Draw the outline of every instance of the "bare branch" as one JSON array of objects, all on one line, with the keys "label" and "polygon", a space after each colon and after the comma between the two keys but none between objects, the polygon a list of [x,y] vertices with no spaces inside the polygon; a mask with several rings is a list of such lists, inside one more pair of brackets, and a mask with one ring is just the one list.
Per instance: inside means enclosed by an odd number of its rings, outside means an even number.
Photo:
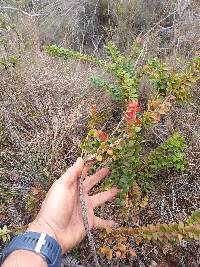
[{"label": "bare branch", "polygon": [[[176,11],[173,11],[173,12],[169,14],[165,17],[159,21],[149,30],[143,35],[143,39],[144,38],[150,34],[156,27],[160,25],[160,23],[164,21],[168,18],[176,13]],[[140,37],[142,34],[141,32]]]},{"label": "bare branch", "polygon": [[0,9],[5,9],[15,11],[17,11],[23,14],[28,16],[33,17],[42,16],[47,15],[49,14],[40,14],[34,13],[32,14],[24,11],[18,8],[8,6],[6,7],[0,7]]}]

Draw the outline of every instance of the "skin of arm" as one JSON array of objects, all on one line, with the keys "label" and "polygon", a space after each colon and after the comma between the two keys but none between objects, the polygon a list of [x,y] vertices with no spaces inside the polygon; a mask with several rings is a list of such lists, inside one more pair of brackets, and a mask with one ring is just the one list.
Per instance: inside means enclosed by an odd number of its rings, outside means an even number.
[{"label": "skin of arm", "polygon": [[[75,164],[66,171],[52,186],[49,191],[35,220],[29,224],[27,231],[39,232],[40,233],[45,233],[54,238],[60,245],[63,253],[67,252],[80,242],[86,234],[82,217],[79,196],[79,178],[82,172],[88,172],[92,165],[92,162],[85,165],[82,158],[78,158]],[[99,170],[94,174],[90,176],[87,176],[84,182],[84,196],[86,203],[89,223],[91,228],[105,228],[114,226],[114,221],[102,219],[94,215],[94,208],[103,204],[107,201],[111,200],[116,196],[119,191],[117,188],[112,188],[106,192],[102,192],[92,196],[88,195],[90,190],[99,182],[109,174],[108,168],[104,168]],[[18,250],[9,255],[2,266],[3,267],[46,267],[47,265],[44,259],[39,255],[33,252],[22,250]]]},{"label": "skin of arm", "polygon": [[26,266],[31,267],[35,266],[36,267],[47,267],[47,264],[45,260],[39,255],[30,251],[22,250],[17,250],[8,256],[2,267],[6,266],[7,267],[24,267]]}]

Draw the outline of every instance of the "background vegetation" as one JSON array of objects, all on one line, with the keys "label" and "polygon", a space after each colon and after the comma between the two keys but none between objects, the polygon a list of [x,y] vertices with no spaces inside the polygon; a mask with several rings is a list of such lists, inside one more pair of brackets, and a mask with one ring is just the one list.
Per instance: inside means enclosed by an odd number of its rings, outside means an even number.
[{"label": "background vegetation", "polygon": [[[136,100],[140,109],[136,115],[141,120],[135,129],[139,137],[141,129],[147,123],[142,116],[148,111],[154,123],[142,130],[142,141],[143,153],[136,151],[136,145],[127,144],[121,154],[121,164],[127,162],[127,150],[135,153],[134,159],[148,155],[151,160],[148,171],[154,175],[154,187],[143,190],[143,182],[138,176],[133,180],[130,176],[136,166],[131,165],[131,172],[125,175],[128,183],[120,182],[122,168],[113,174],[114,182],[124,189],[122,208],[114,201],[95,211],[102,217],[116,219],[121,227],[115,232],[93,232],[101,266],[200,266],[199,213],[192,213],[199,209],[200,191],[200,120],[199,109],[200,101],[198,60],[200,49],[200,33],[199,29],[200,5],[197,0],[111,0],[93,1],[89,0],[59,1],[21,1],[1,0],[0,5],[0,175],[0,222],[1,248],[7,243],[12,233],[11,229],[23,227],[34,217],[50,185],[81,154],[81,148],[89,154],[94,153],[90,148],[81,146],[91,128],[97,130],[89,137],[96,142],[95,149],[99,148],[99,129],[110,135],[126,114],[128,103]],[[75,265],[79,261],[84,265],[93,265],[91,253],[85,241],[71,252]],[[169,92],[168,87],[175,89],[172,95],[176,97],[167,108],[160,110],[160,99],[152,99],[156,90],[160,89],[159,95],[163,101]],[[111,184],[107,181],[93,190],[106,190]],[[96,103],[95,128],[92,119],[91,108]],[[156,157],[151,151],[155,151],[160,158],[166,153],[164,160],[155,163]],[[114,158],[112,152],[106,146],[106,159]],[[166,167],[157,172],[154,165],[163,167],[163,161]],[[166,146],[175,152],[175,156],[166,151]],[[114,160],[111,166],[114,171],[118,165]],[[64,259],[63,264],[69,266],[69,257]],[[104,163],[105,153],[101,151],[97,156],[102,156]],[[47,46],[50,53],[60,57],[51,57],[47,52]],[[124,133],[124,128],[120,125],[120,133]],[[163,238],[170,241],[160,244]],[[130,95],[125,89],[134,93]],[[100,165],[102,159],[97,157]]]}]

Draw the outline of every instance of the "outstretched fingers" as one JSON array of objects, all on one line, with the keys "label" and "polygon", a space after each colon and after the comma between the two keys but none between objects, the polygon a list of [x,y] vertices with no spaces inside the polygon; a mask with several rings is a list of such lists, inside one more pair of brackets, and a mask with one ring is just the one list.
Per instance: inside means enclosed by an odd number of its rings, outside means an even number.
[{"label": "outstretched fingers", "polygon": [[108,220],[102,219],[96,216],[94,216],[94,226],[93,224],[94,228],[104,229],[109,228],[115,227],[114,226],[116,225],[115,221],[111,220]]},{"label": "outstretched fingers", "polygon": [[103,192],[97,194],[89,197],[91,202],[93,206],[93,208],[94,208],[103,204],[108,201],[112,200],[117,194],[117,193],[121,191],[120,190],[116,188],[112,187],[114,188],[111,188],[110,190]]},{"label": "outstretched fingers", "polygon": [[83,169],[81,174],[84,180],[87,179],[86,177],[89,170],[90,170],[94,163],[94,160],[90,160],[86,162]]},{"label": "outstretched fingers", "polygon": [[91,189],[93,187],[99,182],[106,177],[109,173],[109,169],[108,168],[105,168],[101,169],[94,174],[90,176],[87,177],[84,182],[84,188],[86,193],[88,193]]}]

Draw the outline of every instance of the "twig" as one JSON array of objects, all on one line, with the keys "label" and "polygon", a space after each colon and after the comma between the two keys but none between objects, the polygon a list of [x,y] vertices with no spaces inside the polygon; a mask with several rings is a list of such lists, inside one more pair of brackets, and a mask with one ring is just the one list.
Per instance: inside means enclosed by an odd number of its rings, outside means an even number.
[{"label": "twig", "polygon": [[7,6],[5,7],[0,7],[0,9],[7,9],[8,10],[17,11],[23,14],[28,16],[33,17],[42,16],[47,15],[49,14],[40,14],[34,13],[32,14],[24,11],[18,8]]},{"label": "twig", "polygon": [[113,136],[117,131],[120,127],[121,125],[124,121],[125,117],[123,116],[122,118],[115,129],[111,134],[110,136]]},{"label": "twig", "polygon": [[135,72],[135,70],[142,55],[144,54],[145,48],[147,48],[147,42],[144,43],[146,44],[144,44],[142,49],[134,65],[133,69]]},{"label": "twig", "polygon": [[[88,216],[86,204],[84,196],[83,187],[83,182],[87,174],[87,173],[84,172],[84,169],[83,171],[80,178],[80,199],[81,209],[84,225],[88,239],[92,254],[93,254],[94,262],[96,267],[100,267],[98,260],[97,253],[96,251],[94,239],[92,233],[91,234],[88,218]],[[86,164],[88,161],[87,159]]]},{"label": "twig", "polygon": [[164,218],[165,206],[165,195],[160,202],[160,213],[162,220]]},{"label": "twig", "polygon": [[[174,11],[159,21],[148,31],[141,37],[144,38],[148,35],[158,26],[159,26],[160,23],[164,21],[169,17],[172,15],[173,15],[178,11]],[[139,36],[143,35],[142,34],[141,32]]]}]

